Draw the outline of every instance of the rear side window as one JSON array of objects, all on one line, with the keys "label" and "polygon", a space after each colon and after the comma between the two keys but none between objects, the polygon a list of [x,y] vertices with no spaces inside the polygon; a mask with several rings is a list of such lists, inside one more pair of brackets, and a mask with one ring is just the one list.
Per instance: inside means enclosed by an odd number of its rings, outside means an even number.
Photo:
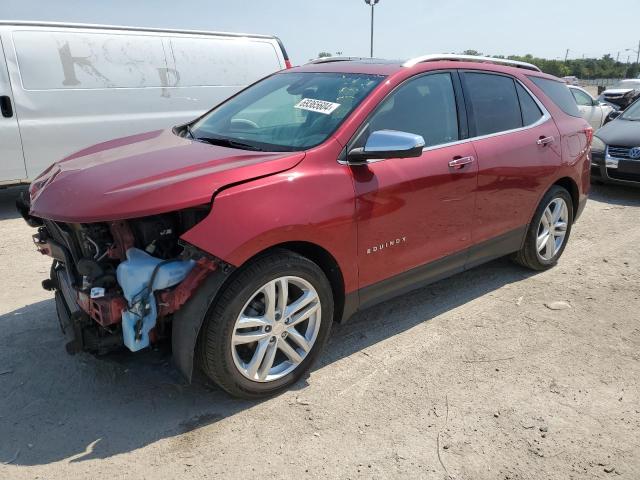
[{"label": "rear side window", "polygon": [[543,115],[543,114],[538,105],[528,92],[516,81],[516,88],[520,103],[522,115],[523,125],[526,126],[533,124],[539,120]]},{"label": "rear side window", "polygon": [[569,115],[576,117],[581,117],[574,98],[569,91],[568,87],[562,82],[534,76],[528,76],[528,78],[540,88],[562,111]]},{"label": "rear side window", "polygon": [[465,93],[471,108],[471,122],[475,127],[475,135],[479,136],[516,129],[524,126],[514,80],[505,76],[491,74],[466,72],[464,75]]}]

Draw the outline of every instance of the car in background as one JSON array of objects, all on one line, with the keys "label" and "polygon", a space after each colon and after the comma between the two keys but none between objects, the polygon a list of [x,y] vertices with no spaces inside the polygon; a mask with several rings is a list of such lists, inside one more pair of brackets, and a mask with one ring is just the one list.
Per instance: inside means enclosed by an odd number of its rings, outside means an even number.
[{"label": "car in background", "polygon": [[614,109],[611,105],[601,102],[594,98],[585,90],[579,87],[570,85],[568,87],[575,100],[581,115],[595,130],[599,129],[606,121],[609,115]]},{"label": "car in background", "polygon": [[562,77],[562,79],[567,85],[580,86],[580,80],[575,76],[564,76],[566,77]]},{"label": "car in background", "polygon": [[614,183],[635,186],[640,186],[640,98],[624,111],[619,113],[617,117],[599,130],[594,138],[592,146],[591,174],[593,180],[608,183]]},{"label": "car in background", "polygon": [[599,98],[600,101],[610,103],[622,109],[624,109],[636,100],[640,95],[640,79],[626,79],[620,81],[614,86],[603,91]]},{"label": "car in background", "polygon": [[277,37],[248,34],[38,22],[0,21],[0,187],[29,182],[53,162],[85,147],[115,138],[170,126],[189,121],[260,78],[290,66],[286,52]]}]

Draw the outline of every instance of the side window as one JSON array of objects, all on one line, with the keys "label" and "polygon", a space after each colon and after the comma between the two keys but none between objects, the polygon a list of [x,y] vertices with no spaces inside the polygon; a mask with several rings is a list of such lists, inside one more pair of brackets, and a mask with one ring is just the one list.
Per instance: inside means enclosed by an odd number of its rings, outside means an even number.
[{"label": "side window", "polygon": [[483,73],[477,73],[465,72],[464,79],[466,89],[465,94],[470,104],[472,113],[472,122],[475,126],[475,135],[480,136],[523,127],[523,122],[514,80],[505,76]]},{"label": "side window", "polygon": [[516,82],[516,88],[520,104],[522,115],[523,125],[527,126],[532,124],[539,120],[543,115],[543,113],[540,109],[535,101],[522,85]]},{"label": "side window", "polygon": [[370,120],[367,128],[359,138],[357,144],[364,144],[370,132],[386,129],[402,131],[420,135],[424,138],[426,147],[452,142],[459,139],[457,110],[453,82],[449,73],[436,73],[422,76],[405,83],[383,101]]},{"label": "side window", "polygon": [[538,87],[564,112],[569,115],[580,118],[581,115],[577,107],[575,99],[571,95],[567,86],[563,83],[559,81],[549,79],[531,75],[527,77]]},{"label": "side window", "polygon": [[574,97],[578,106],[592,106],[593,102],[590,96],[583,92],[579,90],[571,88],[570,90]]}]

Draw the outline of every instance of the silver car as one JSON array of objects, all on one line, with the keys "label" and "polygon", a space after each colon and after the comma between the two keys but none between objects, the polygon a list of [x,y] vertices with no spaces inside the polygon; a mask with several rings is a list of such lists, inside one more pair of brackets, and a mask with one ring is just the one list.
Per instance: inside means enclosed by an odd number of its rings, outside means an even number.
[{"label": "silver car", "polygon": [[596,130],[603,126],[607,117],[614,109],[610,104],[602,103],[595,99],[585,90],[579,87],[570,85],[568,86],[575,99],[582,117]]}]

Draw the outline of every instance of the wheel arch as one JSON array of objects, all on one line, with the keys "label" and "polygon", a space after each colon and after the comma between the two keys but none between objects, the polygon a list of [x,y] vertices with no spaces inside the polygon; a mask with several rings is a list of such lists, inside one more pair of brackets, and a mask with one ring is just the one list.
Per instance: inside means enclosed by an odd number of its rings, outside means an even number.
[{"label": "wheel arch", "polygon": [[571,197],[572,201],[573,218],[575,223],[575,221],[578,215],[579,197],[579,191],[577,183],[570,177],[563,177],[553,182],[555,183],[551,186],[556,185],[561,187],[568,191]]},{"label": "wheel arch", "polygon": [[328,279],[331,286],[334,300],[334,320],[341,320],[345,309],[345,283],[342,271],[335,257],[327,250],[321,246],[315,243],[307,241],[290,241],[273,245],[257,253],[247,260],[243,265],[249,263],[257,258],[268,254],[276,250],[287,250],[302,256],[310,260],[319,266]]}]

